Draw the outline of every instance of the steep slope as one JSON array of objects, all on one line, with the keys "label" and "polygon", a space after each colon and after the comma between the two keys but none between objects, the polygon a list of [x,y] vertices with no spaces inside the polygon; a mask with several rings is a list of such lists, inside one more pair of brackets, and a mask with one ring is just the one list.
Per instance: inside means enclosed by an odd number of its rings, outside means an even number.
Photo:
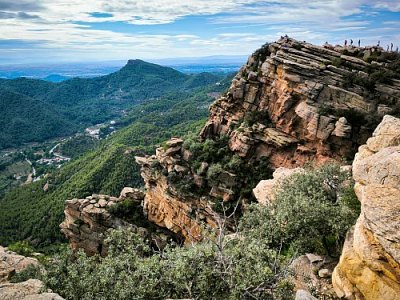
[{"label": "steep slope", "polygon": [[40,142],[50,138],[54,137],[54,134],[61,136],[69,134],[79,127],[67,120],[52,106],[37,100],[29,96],[17,93],[0,87],[0,112],[3,112],[0,121],[0,127],[2,131],[0,135],[0,147],[11,147],[17,144],[21,141],[35,141]]},{"label": "steep slope", "polygon": [[214,100],[206,94],[213,92],[221,92],[227,89],[231,76],[225,83],[217,86],[213,83],[192,91],[180,91],[156,100],[145,102],[134,107],[118,126],[124,127],[108,138],[102,141],[97,148],[74,160],[62,168],[51,173],[44,179],[29,185],[22,186],[5,194],[0,200],[0,244],[5,245],[19,240],[28,239],[35,245],[46,245],[64,239],[59,230],[59,225],[63,219],[64,200],[68,199],[85,197],[95,193],[109,194],[116,197],[124,186],[141,187],[143,183],[139,171],[139,166],[135,164],[134,156],[153,152],[156,146],[172,136],[181,135],[191,131],[196,132],[203,126],[207,115],[207,107]]},{"label": "steep slope", "polygon": [[309,162],[320,164],[330,160],[340,162],[352,158],[358,146],[365,142],[385,113],[399,113],[400,87],[400,57],[394,53],[387,53],[378,47],[363,48],[349,47],[317,46],[287,38],[283,38],[277,42],[265,45],[253,54],[235,77],[228,92],[217,100],[210,108],[211,114],[198,139],[190,138],[185,141],[172,140],[156,150],[156,154],[148,157],[139,157],[135,160],[140,164],[147,191],[144,206],[150,220],[183,236],[187,242],[201,239],[200,230],[204,224],[215,225],[216,212],[232,212],[237,206],[236,213],[240,215],[241,207],[252,200],[251,191],[261,179],[267,179],[272,173],[270,169],[301,166]]},{"label": "steep slope", "polygon": [[[138,60],[130,60],[122,69],[114,73],[104,76],[86,79],[76,78],[59,83],[51,83],[40,80],[21,78],[13,80],[0,80],[0,90],[3,91],[0,97],[2,103],[0,112],[8,117],[3,124],[4,132],[0,133],[0,148],[16,146],[26,142],[41,141],[50,138],[71,134],[88,126],[121,117],[124,111],[144,101],[158,98],[177,91],[193,92],[197,89],[216,82],[224,77],[206,73],[199,75],[187,75],[168,67],[164,67]],[[25,127],[21,129],[14,120],[23,119],[25,123],[34,125],[35,131]],[[7,137],[6,132],[13,132],[12,138]],[[38,118],[37,115],[43,115],[43,118]],[[54,124],[49,122],[55,120]]]}]

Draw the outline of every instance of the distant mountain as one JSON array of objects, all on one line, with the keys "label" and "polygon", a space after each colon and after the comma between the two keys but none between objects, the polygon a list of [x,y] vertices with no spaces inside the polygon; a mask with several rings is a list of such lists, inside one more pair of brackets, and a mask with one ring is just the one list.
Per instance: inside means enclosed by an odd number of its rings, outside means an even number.
[{"label": "distant mountain", "polygon": [[[56,64],[26,64],[22,65],[18,64],[12,65],[0,65],[0,78],[7,79],[14,79],[24,77],[35,79],[41,79],[52,82],[61,82],[75,77],[84,78],[90,78],[104,76],[117,71],[125,65],[126,61],[117,60],[113,61],[87,62],[75,62]],[[214,73],[228,73],[237,72],[242,65],[247,60],[247,56],[210,56],[208,57],[194,57],[178,58],[158,59],[150,60],[149,62],[156,64],[173,68],[181,72],[188,74],[205,72]]]},{"label": "distant mountain", "polygon": [[0,112],[4,117],[1,124],[3,129],[0,135],[0,148],[17,146],[27,142],[33,142],[71,134],[88,126],[104,122],[111,119],[120,117],[126,109],[144,101],[157,98],[178,90],[188,91],[216,82],[224,77],[218,75],[206,73],[191,75],[184,74],[171,68],[157,65],[139,60],[130,60],[122,69],[109,75],[92,78],[76,78],[58,83],[54,83],[41,80],[22,78],[10,80],[0,78],[0,97],[1,105]]},{"label": "distant mountain", "polygon": [[55,83],[64,81],[70,79],[70,77],[64,76],[57,74],[52,74],[47,76],[42,80],[53,82]]}]

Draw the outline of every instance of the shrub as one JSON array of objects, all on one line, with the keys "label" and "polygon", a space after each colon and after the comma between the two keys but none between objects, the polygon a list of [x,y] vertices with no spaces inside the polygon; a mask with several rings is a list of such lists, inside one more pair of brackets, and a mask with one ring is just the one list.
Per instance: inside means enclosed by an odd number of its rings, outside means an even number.
[{"label": "shrub", "polygon": [[21,282],[25,281],[29,279],[40,279],[42,278],[42,274],[41,270],[39,266],[31,265],[30,265],[23,270],[17,273],[16,273],[11,277],[10,282],[15,283]]},{"label": "shrub", "polygon": [[152,252],[142,239],[129,230],[112,230],[107,241],[109,248],[109,254],[106,258],[96,257],[87,257],[81,252],[76,254],[75,259],[71,259],[71,253],[65,253],[57,259],[57,263],[50,264],[44,279],[48,287],[68,299],[164,299],[168,298],[221,299],[289,299],[293,296],[293,288],[286,278],[288,274],[287,261],[275,251],[260,246],[257,240],[237,239],[229,240],[221,239],[219,244],[209,241],[186,247],[171,247],[161,252]]},{"label": "shrub", "polygon": [[8,248],[9,250],[17,253],[24,256],[31,256],[34,252],[34,250],[32,246],[26,241],[19,241],[12,244],[8,245]]},{"label": "shrub", "polygon": [[347,230],[353,225],[358,215],[359,210],[351,206],[345,196],[344,200],[339,196],[343,193],[347,195],[348,191],[343,192],[343,184],[348,178],[347,174],[340,171],[339,166],[330,165],[302,174],[296,174],[285,180],[277,192],[275,201],[270,208],[258,205],[254,205],[246,212],[241,221],[241,228],[246,234],[267,242],[267,246],[275,248],[280,246],[287,253],[298,253],[315,252],[323,254],[338,255]]}]

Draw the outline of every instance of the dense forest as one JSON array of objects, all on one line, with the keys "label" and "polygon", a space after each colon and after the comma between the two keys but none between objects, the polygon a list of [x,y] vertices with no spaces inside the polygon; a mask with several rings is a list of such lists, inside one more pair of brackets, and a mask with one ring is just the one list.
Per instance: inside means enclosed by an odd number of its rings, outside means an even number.
[{"label": "dense forest", "polygon": [[225,76],[207,73],[190,75],[179,72],[171,68],[164,67],[139,60],[131,60],[120,71],[104,76],[86,79],[76,78],[59,83],[53,83],[45,81],[25,78],[10,80],[0,79],[0,109],[3,113],[0,123],[2,130],[0,134],[0,149],[17,146],[29,142],[41,142],[55,137],[66,136],[92,125],[123,116],[130,107],[151,99],[157,99],[175,91],[193,92],[198,88],[210,84],[215,84]]},{"label": "dense forest", "polygon": [[[28,239],[36,246],[44,246],[64,239],[58,227],[63,218],[64,201],[69,198],[82,197],[95,193],[118,195],[124,186],[139,187],[143,185],[139,172],[139,167],[134,160],[135,155],[153,152],[156,146],[172,136],[181,136],[191,132],[198,132],[208,114],[207,107],[214,99],[207,95],[212,92],[222,92],[227,88],[230,82],[231,76],[227,76],[218,86],[214,82],[188,91],[183,90],[169,93],[158,99],[142,103],[129,110],[126,116],[115,125],[121,128],[114,134],[103,140],[92,150],[76,158],[62,168],[51,173],[46,178],[28,185],[22,186],[6,193],[0,202],[0,244],[5,245],[19,240]],[[48,190],[43,188],[48,183]]]}]

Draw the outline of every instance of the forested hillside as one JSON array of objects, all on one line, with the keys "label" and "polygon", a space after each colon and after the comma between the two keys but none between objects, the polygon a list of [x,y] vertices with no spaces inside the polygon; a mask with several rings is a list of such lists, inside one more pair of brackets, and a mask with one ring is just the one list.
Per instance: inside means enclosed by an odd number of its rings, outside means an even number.
[{"label": "forested hillside", "polygon": [[[134,160],[135,155],[153,152],[156,145],[161,143],[172,136],[183,135],[190,131],[197,132],[203,124],[208,113],[206,108],[214,100],[207,95],[212,92],[221,92],[227,88],[231,77],[221,80],[221,85],[210,84],[190,91],[181,90],[177,92],[166,94],[159,99],[143,103],[131,109],[118,125],[122,128],[108,138],[102,141],[96,149],[81,156],[59,170],[55,171],[46,178],[32,184],[22,186],[6,194],[0,201],[0,244],[5,244],[24,239],[30,239],[33,244],[43,246],[63,239],[58,226],[63,218],[64,201],[69,198],[86,196],[95,193],[101,193],[117,195],[124,186],[140,187],[143,183],[139,173],[139,167]],[[44,187],[48,182],[48,191]],[[203,78],[199,77],[204,84]]]},{"label": "forested hillside", "polygon": [[184,74],[168,67],[164,67],[138,60],[130,60],[125,67],[114,73],[104,76],[86,79],[77,78],[58,83],[52,83],[40,80],[21,78],[10,80],[0,79],[0,111],[2,115],[0,123],[2,130],[0,134],[0,148],[15,147],[27,142],[39,142],[56,137],[69,135],[88,126],[121,117],[127,109],[144,101],[158,98],[174,91],[193,92],[196,88],[215,83],[223,78],[222,76],[206,73],[191,75]]}]

